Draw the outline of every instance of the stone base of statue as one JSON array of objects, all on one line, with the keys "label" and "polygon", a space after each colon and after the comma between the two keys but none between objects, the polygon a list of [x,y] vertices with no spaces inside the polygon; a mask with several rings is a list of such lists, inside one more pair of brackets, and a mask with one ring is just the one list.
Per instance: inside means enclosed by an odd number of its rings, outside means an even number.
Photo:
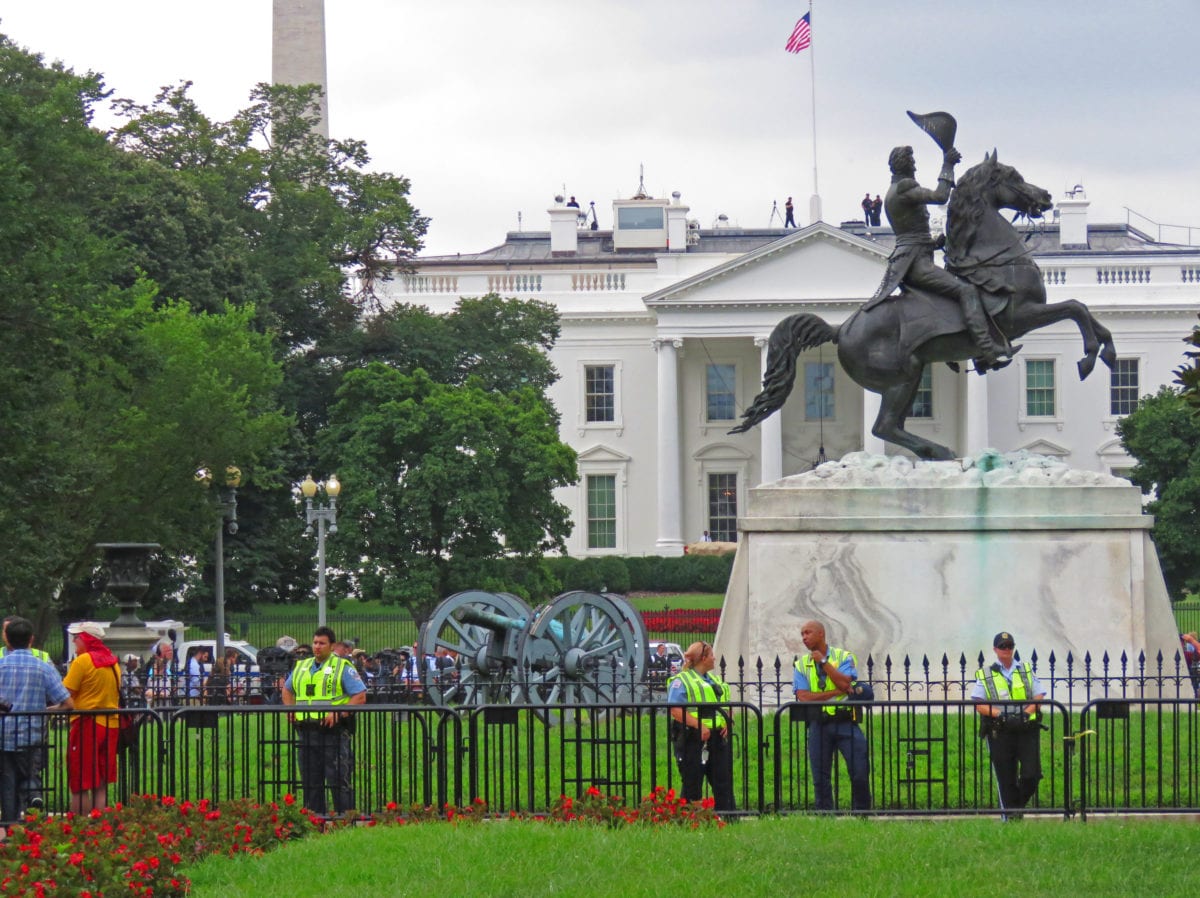
[{"label": "stone base of statue", "polygon": [[1135,669],[1139,651],[1154,660],[1160,651],[1170,668],[1180,644],[1149,528],[1154,519],[1143,514],[1141,492],[1121,478],[1070,469],[1060,461],[1022,452],[1002,455],[989,451],[978,458],[939,463],[854,453],[837,462],[752,489],[714,648],[732,671],[739,662],[783,663],[785,676],[795,657],[806,652],[800,629],[809,618],[825,623],[829,643],[855,652],[862,666],[871,655],[879,675],[888,656],[899,671],[907,657],[918,672],[924,657],[939,668],[945,655],[955,670],[964,656],[971,676],[981,653],[992,662],[992,636],[1005,629],[1015,635],[1019,655],[1028,660],[1036,649],[1041,671],[1051,651],[1062,665],[1070,652],[1077,658],[1127,655]]}]

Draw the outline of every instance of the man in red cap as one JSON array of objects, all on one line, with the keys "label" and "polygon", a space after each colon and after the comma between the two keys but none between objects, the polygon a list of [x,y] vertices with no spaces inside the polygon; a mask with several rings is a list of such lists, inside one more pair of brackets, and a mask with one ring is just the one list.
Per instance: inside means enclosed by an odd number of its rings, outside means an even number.
[{"label": "man in red cap", "polygon": [[[68,786],[71,793],[71,809],[79,814],[89,813],[92,809],[107,807],[107,785],[116,781],[119,719],[117,714],[72,715],[68,743]],[[86,622],[71,625],[67,630],[74,642],[75,656],[63,681],[77,710],[88,711],[119,708],[120,669],[116,657],[103,642],[104,631],[96,624]]]}]

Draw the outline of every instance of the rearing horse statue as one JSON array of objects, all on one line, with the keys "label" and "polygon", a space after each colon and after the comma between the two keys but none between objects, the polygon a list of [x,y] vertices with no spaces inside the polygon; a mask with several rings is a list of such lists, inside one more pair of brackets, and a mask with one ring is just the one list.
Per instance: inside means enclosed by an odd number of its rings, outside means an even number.
[{"label": "rearing horse statue", "polygon": [[[763,388],[732,433],[743,433],[782,407],[794,384],[798,353],[828,342],[837,343],[839,363],[858,385],[881,396],[881,408],[872,430],[874,436],[905,448],[924,459],[947,460],[957,457],[951,449],[906,431],[904,425],[927,364],[945,361],[957,370],[958,363],[976,357],[978,350],[966,329],[961,308],[955,300],[918,289],[902,288],[903,293],[866,311],[861,308],[836,329],[814,314],[802,313],[786,317],[771,333]],[[983,295],[985,308],[1001,331],[1011,339],[1068,318],[1076,323],[1083,341],[1084,355],[1077,364],[1080,379],[1087,378],[1099,357],[1111,369],[1117,359],[1111,332],[1097,321],[1083,303],[1073,299],[1048,304],[1043,277],[1017,230],[999,214],[1001,209],[1013,210],[1020,217],[1038,218],[1053,205],[1048,191],[1027,183],[1013,167],[1000,163],[995,151],[963,175],[949,200],[945,252],[946,269],[976,285]]]}]

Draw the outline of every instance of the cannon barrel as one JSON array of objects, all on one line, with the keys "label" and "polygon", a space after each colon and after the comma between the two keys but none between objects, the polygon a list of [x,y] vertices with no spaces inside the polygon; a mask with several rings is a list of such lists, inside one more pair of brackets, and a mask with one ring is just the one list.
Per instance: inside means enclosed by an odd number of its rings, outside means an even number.
[{"label": "cannon barrel", "polygon": [[[459,622],[483,627],[497,633],[505,630],[517,632],[525,631],[529,622],[524,618],[513,618],[485,610],[476,606],[466,605],[456,610],[453,615]],[[563,634],[562,624],[554,620],[550,625],[551,632],[560,639]]]},{"label": "cannon barrel", "polygon": [[519,631],[526,629],[527,621],[523,618],[512,618],[471,605],[464,605],[455,610],[453,616],[460,622],[484,627],[497,632],[504,630]]}]

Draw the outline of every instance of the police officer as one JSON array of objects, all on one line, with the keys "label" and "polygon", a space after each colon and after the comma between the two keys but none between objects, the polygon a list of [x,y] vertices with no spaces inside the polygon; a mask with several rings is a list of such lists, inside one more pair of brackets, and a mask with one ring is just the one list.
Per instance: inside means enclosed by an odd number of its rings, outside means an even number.
[{"label": "police officer", "polygon": [[365,704],[366,688],[352,662],[333,653],[334,631],[328,627],[318,627],[314,633],[312,644],[312,657],[299,659],[284,683],[282,694],[283,704],[297,708],[289,716],[299,734],[299,763],[304,805],[311,813],[327,815],[326,787],[332,788],[335,813],[343,814],[355,806],[352,780],[354,760],[352,745],[354,720],[344,706]]},{"label": "police officer", "polygon": [[[8,652],[7,637],[7,630],[9,622],[15,619],[15,615],[9,615],[4,618],[0,632],[2,638],[0,646],[0,658],[4,657]],[[49,654],[45,651],[41,649],[33,648],[31,643],[29,650],[34,657],[53,666],[53,662]]]},{"label": "police officer", "polygon": [[[814,809],[833,810],[832,773],[834,750],[839,751],[847,764],[851,785],[852,810],[867,810],[871,809],[870,773],[867,742],[858,723],[861,710],[847,705],[826,705],[810,709],[808,732],[808,752],[814,787]],[[858,676],[855,656],[847,650],[828,646],[824,625],[811,619],[802,625],[802,639],[809,653],[796,661],[793,676],[793,687],[796,700],[800,702],[845,702],[855,686]]]},{"label": "police officer", "polygon": [[706,777],[712,790],[716,812],[734,809],[731,738],[731,710],[717,705],[729,702],[730,688],[714,671],[715,661],[712,646],[705,642],[695,642],[685,651],[683,667],[669,682],[667,699],[671,706],[674,751],[682,783],[682,797],[688,801],[700,801],[702,796],[703,783]]},{"label": "police officer", "polygon": [[997,780],[1002,810],[1022,809],[1036,793],[1042,776],[1040,758],[1040,732],[1042,728],[1037,700],[1045,697],[1045,689],[1028,662],[1014,661],[1015,641],[1011,633],[1003,631],[994,636],[993,647],[997,661],[978,672],[970,697],[976,703],[976,710],[985,719],[980,734],[987,739],[992,765]]}]

